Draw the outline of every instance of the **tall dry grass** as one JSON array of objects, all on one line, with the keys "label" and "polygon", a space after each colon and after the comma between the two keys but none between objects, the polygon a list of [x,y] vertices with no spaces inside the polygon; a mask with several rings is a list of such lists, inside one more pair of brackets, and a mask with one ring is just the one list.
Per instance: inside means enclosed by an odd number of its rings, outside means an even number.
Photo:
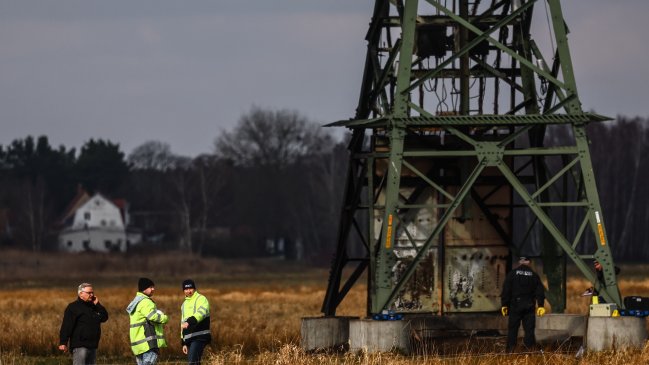
[{"label": "tall dry grass", "polygon": [[[189,255],[175,254],[150,256],[54,255],[28,255],[18,252],[2,252],[0,262],[0,364],[50,364],[67,363],[68,357],[57,350],[59,329],[65,305],[76,299],[76,286],[83,281],[92,282],[97,296],[108,311],[110,318],[103,326],[99,353],[102,364],[121,364],[131,362],[132,357],[128,343],[128,319],[125,308],[135,293],[138,276],[148,276],[156,282],[155,300],[159,308],[171,317],[166,329],[169,347],[162,352],[162,360],[169,363],[182,361],[179,334],[179,309],[183,299],[180,282],[189,276],[196,280],[199,291],[209,298],[212,308],[214,342],[206,355],[208,364],[496,364],[649,364],[649,350],[590,354],[578,361],[572,353],[528,354],[509,356],[494,353],[462,352],[450,357],[412,357],[395,354],[306,354],[299,349],[300,317],[319,316],[327,277],[327,270],[280,262],[259,261],[244,262],[203,259]],[[645,266],[624,267],[620,282],[623,293],[649,296],[649,280],[644,275]],[[573,278],[568,281],[568,313],[586,313],[589,299],[579,295],[590,284],[583,279]],[[363,316],[365,311],[366,287],[361,284],[352,290],[339,308],[338,315]]]}]

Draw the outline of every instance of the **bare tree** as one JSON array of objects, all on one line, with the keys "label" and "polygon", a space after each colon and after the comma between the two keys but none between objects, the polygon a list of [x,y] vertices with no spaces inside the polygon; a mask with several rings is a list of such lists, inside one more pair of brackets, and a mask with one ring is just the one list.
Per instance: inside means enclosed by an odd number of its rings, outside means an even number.
[{"label": "bare tree", "polygon": [[[212,155],[201,155],[194,159],[174,154],[168,144],[158,141],[149,141],[134,149],[129,156],[129,162],[136,173],[146,186],[141,186],[136,180],[137,188],[142,194],[149,194],[151,190],[156,190],[157,202],[164,202],[166,211],[172,212],[178,225],[178,245],[181,249],[194,252],[201,252],[203,245],[206,241],[205,237],[214,215],[219,192],[223,186],[221,166],[218,160]],[[151,200],[147,203],[151,205]]]},{"label": "bare tree", "polygon": [[[334,196],[336,180],[334,176],[337,156],[332,153],[337,142],[320,127],[295,111],[286,110],[272,111],[253,107],[249,113],[241,117],[238,126],[231,132],[225,132],[215,140],[215,151],[218,156],[233,163],[237,170],[238,177],[235,189],[235,212],[239,222],[252,227],[259,241],[283,239],[291,244],[301,240],[311,255],[321,254],[337,220],[338,197]],[[343,182],[342,178],[336,181]]]},{"label": "bare tree", "polygon": [[217,159],[212,155],[201,155],[194,159],[192,164],[194,179],[194,184],[196,188],[195,200],[197,201],[196,217],[193,231],[196,231],[198,240],[195,250],[201,253],[206,242],[207,231],[210,226],[210,218],[222,213],[224,206],[221,204],[216,204],[220,194],[225,184],[224,174],[225,170]]},{"label": "bare tree", "polygon": [[134,149],[128,157],[128,161],[132,168],[138,170],[155,170],[164,171],[174,166],[176,162],[176,157],[172,152],[169,144],[159,141],[148,141]]},{"label": "bare tree", "polygon": [[323,132],[319,126],[310,122],[296,111],[287,110],[271,111],[253,107],[249,113],[241,117],[238,126],[231,132],[224,132],[215,140],[215,148],[216,154],[232,161],[237,165],[244,166],[270,166],[278,168],[285,167],[296,162],[305,156],[321,151],[331,145],[331,137]]},{"label": "bare tree", "polygon": [[175,156],[173,161],[166,175],[167,176],[170,189],[168,198],[174,208],[178,214],[181,230],[181,238],[179,244],[180,247],[188,251],[192,251],[191,222],[191,212],[192,208],[191,193],[192,189],[191,164],[191,159],[180,156]]}]

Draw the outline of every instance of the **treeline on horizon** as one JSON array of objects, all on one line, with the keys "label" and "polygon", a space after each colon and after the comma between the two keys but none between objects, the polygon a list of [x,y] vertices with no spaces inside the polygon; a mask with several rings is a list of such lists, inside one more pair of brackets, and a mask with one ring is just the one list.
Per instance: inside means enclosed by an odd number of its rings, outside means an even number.
[{"label": "treeline on horizon", "polygon": [[[0,247],[15,247],[39,251],[56,249],[61,216],[79,189],[113,198],[124,198],[130,203],[131,224],[142,231],[145,241],[157,243],[159,249],[179,249],[205,254],[227,257],[269,255],[267,243],[283,241],[284,255],[327,263],[334,251],[348,159],[346,141],[337,140],[325,129],[294,111],[253,108],[241,117],[236,127],[215,137],[213,152],[191,158],[174,154],[168,144],[158,141],[147,141],[126,156],[117,144],[102,139],[90,140],[78,150],[51,146],[46,136],[19,139],[6,146],[0,146],[0,210],[8,211],[11,218],[11,239],[5,238]],[[649,161],[643,157],[649,154],[649,131],[646,127],[647,119],[618,117],[613,123],[591,123],[588,127],[592,159],[612,250],[617,261],[640,261],[649,258],[649,190],[645,188],[649,182]]]},{"label": "treeline on horizon", "polygon": [[81,188],[90,194],[99,193],[110,199],[122,198],[128,202],[132,226],[140,230],[146,242],[155,242],[155,246],[148,249],[177,249],[222,256],[261,256],[270,254],[266,243],[283,241],[284,255],[317,259],[323,252],[330,252],[336,229],[347,161],[345,142],[335,139],[326,129],[291,110],[267,110],[254,107],[242,116],[234,129],[215,136],[214,152],[191,158],[175,154],[165,142],[149,141],[137,147],[127,156],[115,142],[92,138],[78,150],[51,146],[46,136],[16,140],[6,146],[0,146],[0,209],[10,213],[11,239],[5,238],[0,246],[30,249],[36,251],[56,249],[61,216]]}]

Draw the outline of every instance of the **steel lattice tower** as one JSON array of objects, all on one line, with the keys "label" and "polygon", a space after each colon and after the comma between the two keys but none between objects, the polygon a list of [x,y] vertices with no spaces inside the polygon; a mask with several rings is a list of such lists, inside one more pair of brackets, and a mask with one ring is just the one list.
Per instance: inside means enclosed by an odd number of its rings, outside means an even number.
[{"label": "steel lattice tower", "polygon": [[[591,162],[586,131],[587,123],[609,120],[604,116],[583,112],[577,91],[560,0],[376,0],[367,36],[367,52],[359,101],[355,118],[330,124],[349,128],[353,133],[349,144],[350,160],[336,250],[322,312],[334,316],[338,305],[362,274],[368,269],[368,315],[391,309],[401,312],[436,312],[491,311],[499,309],[499,286],[515,254],[539,256],[548,284],[548,299],[555,313],[565,309],[565,260],[571,260],[607,301],[622,305]],[[603,263],[605,286],[600,283],[590,265],[591,258]],[[536,44],[532,32],[540,39],[549,44]],[[365,247],[360,254],[353,246]]]}]

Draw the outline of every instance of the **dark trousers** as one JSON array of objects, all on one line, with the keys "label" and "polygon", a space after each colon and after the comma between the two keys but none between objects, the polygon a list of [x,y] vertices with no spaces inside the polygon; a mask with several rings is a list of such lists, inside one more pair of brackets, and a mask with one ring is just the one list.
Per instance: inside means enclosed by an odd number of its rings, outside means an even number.
[{"label": "dark trousers", "polygon": [[192,365],[196,365],[200,364],[200,362],[204,349],[207,344],[207,341],[195,340],[188,343],[188,363]]},{"label": "dark trousers", "polygon": [[535,329],[535,315],[534,306],[530,307],[518,308],[514,306],[509,311],[508,329],[507,348],[508,351],[512,351],[516,345],[519,326],[522,323],[524,331],[524,345],[529,348],[535,345],[535,337],[534,333]]}]

